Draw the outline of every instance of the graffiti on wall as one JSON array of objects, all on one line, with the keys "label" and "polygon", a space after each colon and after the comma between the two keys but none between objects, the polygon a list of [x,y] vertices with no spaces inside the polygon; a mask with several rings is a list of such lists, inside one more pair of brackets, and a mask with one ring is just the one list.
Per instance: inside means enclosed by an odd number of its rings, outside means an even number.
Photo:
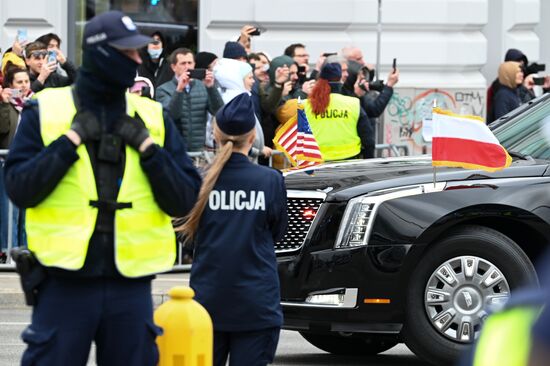
[{"label": "graffiti on wall", "polygon": [[485,116],[485,90],[453,90],[431,89],[427,90],[411,89],[400,89],[394,93],[386,109],[384,117],[384,143],[401,145],[406,144],[411,155],[415,155],[431,152],[431,147],[429,142],[424,141],[422,134],[423,120],[431,118],[431,111],[434,105],[444,109],[450,110],[456,113],[481,116]]}]

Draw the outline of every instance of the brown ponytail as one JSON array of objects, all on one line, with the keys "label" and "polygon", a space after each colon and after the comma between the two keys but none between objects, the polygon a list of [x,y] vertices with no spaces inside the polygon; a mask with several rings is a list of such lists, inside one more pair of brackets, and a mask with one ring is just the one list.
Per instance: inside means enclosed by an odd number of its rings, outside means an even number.
[{"label": "brown ponytail", "polygon": [[214,130],[214,134],[217,138],[215,140],[220,142],[221,148],[218,150],[213,162],[208,168],[202,184],[196,204],[190,212],[185,218],[176,220],[176,224],[183,221],[183,223],[175,228],[176,231],[184,234],[186,243],[192,241],[196,233],[200,219],[208,201],[210,194],[222,170],[232,153],[234,147],[239,148],[245,144],[251,133],[255,133],[254,129],[245,134],[237,136],[228,135],[222,132],[213,119]]},{"label": "brown ponytail", "polygon": [[316,82],[308,98],[313,112],[317,115],[325,112],[327,108],[330,101],[330,96],[331,88],[328,81],[320,77]]}]

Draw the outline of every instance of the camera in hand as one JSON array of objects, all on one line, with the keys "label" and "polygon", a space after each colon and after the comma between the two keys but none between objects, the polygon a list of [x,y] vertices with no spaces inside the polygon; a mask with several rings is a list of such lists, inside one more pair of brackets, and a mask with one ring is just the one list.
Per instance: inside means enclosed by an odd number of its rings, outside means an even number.
[{"label": "camera in hand", "polygon": [[203,80],[204,80],[206,75],[206,69],[202,69],[198,68],[200,69],[196,69],[188,70],[189,77],[192,79]]},{"label": "camera in hand", "polygon": [[374,91],[381,92],[384,88],[384,81],[382,80],[378,80],[370,82],[369,83],[369,89]]},{"label": "camera in hand", "polygon": [[372,82],[374,79],[375,75],[375,71],[373,68],[372,70],[367,67],[368,66],[363,66],[362,68],[361,66],[360,72],[363,76],[363,78],[369,82]]},{"label": "camera in hand", "polygon": [[544,85],[545,81],[545,77],[533,77],[533,81],[535,85]]},{"label": "camera in hand", "polygon": [[535,74],[540,72],[544,72],[546,70],[546,66],[545,64],[531,63],[526,69],[526,75]]}]

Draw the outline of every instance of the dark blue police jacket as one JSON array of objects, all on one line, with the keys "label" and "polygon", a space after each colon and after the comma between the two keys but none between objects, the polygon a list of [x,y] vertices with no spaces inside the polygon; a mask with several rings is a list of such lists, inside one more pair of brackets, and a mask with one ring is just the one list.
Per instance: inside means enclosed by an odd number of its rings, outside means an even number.
[{"label": "dark blue police jacket", "polygon": [[197,233],[194,260],[191,272],[190,284],[196,293],[195,299],[204,306],[212,317],[215,331],[233,332],[257,330],[282,326],[282,310],[280,304],[280,289],[274,243],[283,237],[287,227],[286,192],[283,176],[274,169],[252,164],[244,154],[233,153],[223,169],[211,194],[201,219]]}]

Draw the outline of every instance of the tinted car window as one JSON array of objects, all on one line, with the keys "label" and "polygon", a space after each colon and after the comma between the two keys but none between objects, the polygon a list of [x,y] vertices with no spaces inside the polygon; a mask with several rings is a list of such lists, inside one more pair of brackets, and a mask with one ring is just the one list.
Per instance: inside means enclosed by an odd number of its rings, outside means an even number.
[{"label": "tinted car window", "polygon": [[518,118],[503,124],[492,130],[496,137],[507,150],[531,156],[536,159],[550,159],[550,98],[545,101],[535,106],[529,111],[525,113]]}]

